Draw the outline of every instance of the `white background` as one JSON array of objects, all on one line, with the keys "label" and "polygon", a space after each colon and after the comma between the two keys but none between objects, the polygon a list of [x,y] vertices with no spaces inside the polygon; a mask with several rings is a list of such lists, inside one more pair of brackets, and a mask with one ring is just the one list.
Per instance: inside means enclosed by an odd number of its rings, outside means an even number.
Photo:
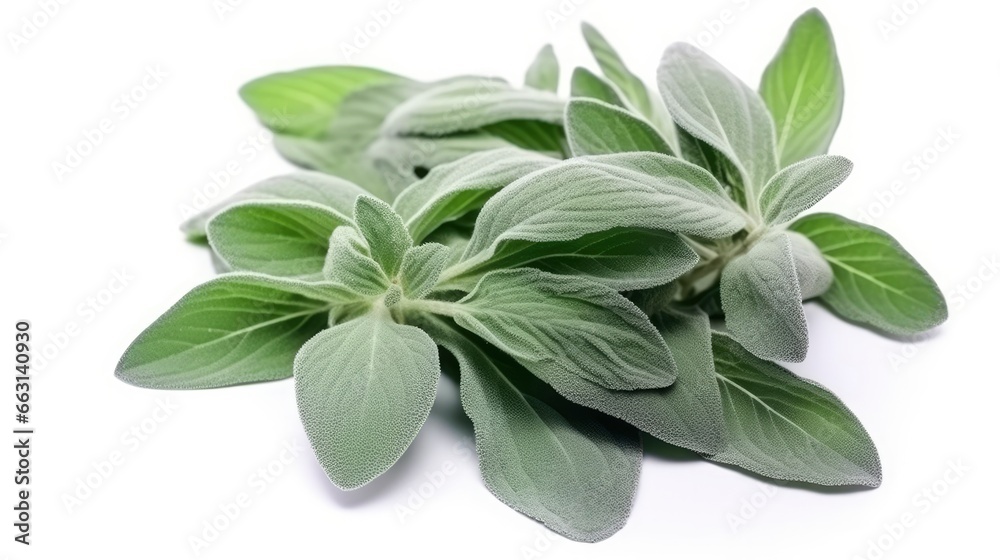
[{"label": "white background", "polygon": [[[996,2],[715,0],[705,2],[400,0],[402,10],[349,62],[342,49],[386,2],[244,1],[222,15],[212,0],[157,2],[112,1],[69,2],[26,42],[10,43],[40,8],[37,0],[4,0],[0,13],[2,75],[0,132],[1,340],[13,347],[14,320],[29,319],[40,345],[66,338],[44,368],[34,368],[33,546],[12,543],[13,454],[2,454],[3,553],[13,559],[90,557],[159,559],[194,557],[188,540],[242,491],[252,503],[200,556],[206,558],[326,557],[543,558],[875,558],[869,542],[881,539],[881,558],[980,558],[992,553],[997,517],[997,315],[1000,284],[983,262],[997,259],[999,56]],[[258,75],[305,66],[353,62],[428,80],[464,73],[498,75],[517,83],[540,45],[552,42],[563,64],[563,88],[573,65],[594,66],[578,33],[581,20],[595,23],[639,75],[651,81],[662,49],[675,40],[695,41],[754,87],[793,19],[815,2],[834,26],[847,87],[844,119],[831,151],[855,161],[854,175],[819,207],[857,219],[866,210],[922,262],[949,296],[951,320],[917,345],[872,334],[839,321],[817,305],[807,306],[812,342],[808,360],[792,369],[833,389],[862,419],[880,449],[886,482],[877,490],[844,492],[778,486],[660,445],[647,454],[633,513],[625,529],[599,545],[578,544],[559,537],[503,505],[483,487],[466,441],[472,432],[457,403],[455,386],[445,379],[427,425],[399,464],[367,488],[347,494],[330,485],[307,445],[294,405],[292,381],[197,392],[159,392],[127,386],[113,377],[114,364],[133,337],[188,289],[213,275],[205,252],[184,242],[177,228],[185,206],[234,160],[241,166],[226,188],[227,193],[290,168],[268,145],[249,156],[247,140],[262,131],[235,93],[240,85]],[[78,167],[59,176],[52,168],[104,118],[114,127]],[[400,521],[396,508],[449,461],[455,469],[414,514]],[[304,450],[263,488],[248,477],[280,457],[286,441]],[[149,69],[166,74],[127,114],[115,100],[142,83]],[[100,311],[86,306],[123,270],[130,280]],[[2,384],[0,425],[13,427],[13,380]],[[64,502],[88,476],[101,485],[73,509]],[[910,10],[894,31],[880,31],[897,4]],[[885,527],[912,513],[916,526],[892,537]],[[124,461],[105,477],[94,469],[117,451]],[[913,498],[926,489],[941,493],[928,510]],[[154,432],[136,445],[122,435],[135,427]],[[958,137],[943,150],[933,149],[941,130]],[[913,157],[934,159],[917,174]],[[170,401],[171,414],[156,413],[159,401]],[[902,194],[886,195],[901,180]],[[0,357],[14,361],[10,347]]]}]

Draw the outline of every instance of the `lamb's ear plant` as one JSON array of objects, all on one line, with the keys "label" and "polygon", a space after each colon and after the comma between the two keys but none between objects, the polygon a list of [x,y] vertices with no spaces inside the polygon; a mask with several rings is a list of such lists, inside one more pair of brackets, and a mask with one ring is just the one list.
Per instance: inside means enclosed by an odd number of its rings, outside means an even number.
[{"label": "lamb's ear plant", "polygon": [[[841,117],[844,87],[832,35],[822,14],[812,9],[796,21],[755,91],[697,48],[679,43],[665,50],[657,75],[658,92],[641,83],[597,29],[585,24],[583,33],[602,74],[578,67],[570,75],[570,99],[558,97],[559,64],[550,45],[540,50],[520,89],[498,79],[461,77],[428,84],[363,67],[323,67],[267,76],[244,86],[242,96],[276,136],[277,150],[308,170],[260,182],[188,220],[182,228],[189,239],[209,245],[220,276],[195,288],[139,335],[120,360],[116,375],[129,383],[150,388],[207,388],[294,377],[299,415],[320,464],[336,487],[353,490],[388,470],[410,446],[432,408],[443,365],[457,364],[462,407],[473,422],[482,480],[501,501],[573,540],[598,541],[620,530],[627,519],[638,482],[642,437],[652,437],[764,476],[819,485],[878,486],[882,475],[876,447],[856,417],[833,393],[774,362],[802,362],[809,344],[804,300],[815,299],[853,323],[894,335],[916,334],[939,325],[948,315],[941,292],[924,269],[886,232],[830,213],[800,216],[848,178],[851,161],[826,153]],[[711,315],[724,319],[725,332],[712,330]]]}]

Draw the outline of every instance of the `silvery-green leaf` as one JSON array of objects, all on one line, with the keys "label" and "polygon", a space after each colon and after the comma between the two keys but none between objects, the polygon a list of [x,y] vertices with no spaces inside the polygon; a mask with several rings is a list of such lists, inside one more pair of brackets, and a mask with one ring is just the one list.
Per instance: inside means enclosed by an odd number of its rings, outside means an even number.
[{"label": "silvery-green leaf", "polygon": [[492,272],[484,276],[474,290],[457,303],[441,303],[459,325],[474,332],[515,358],[530,370],[556,368],[612,389],[625,390],[666,387],[676,378],[676,364],[659,334],[637,307],[612,289],[582,278],[560,276],[532,269],[514,269]]},{"label": "silvery-green leaf", "polygon": [[420,299],[427,295],[434,287],[441,273],[448,261],[450,249],[446,246],[436,243],[426,243],[411,248],[404,253],[400,274],[400,283],[403,294],[412,299]]},{"label": "silvery-green leaf", "polygon": [[464,225],[458,222],[452,222],[436,229],[431,235],[426,238],[426,242],[432,242],[441,244],[447,246],[450,250],[446,266],[450,267],[458,263],[468,243],[471,236],[472,228]]},{"label": "silvery-green leaf", "polygon": [[299,346],[324,327],[328,310],[334,305],[358,301],[361,297],[343,285],[332,283],[310,283],[246,273],[233,273],[220,276],[193,289],[141,333],[126,350],[116,368],[116,376],[126,382],[143,387],[166,389],[192,389],[216,387],[286,378],[292,374],[292,360]]},{"label": "silvery-green leaf", "polygon": [[586,42],[603,74],[620,90],[629,104],[645,117],[650,118],[654,115],[652,100],[649,95],[649,91],[643,82],[627,68],[620,56],[599,32],[591,25],[587,23],[582,23],[582,31]]},{"label": "silvery-green leaf", "polygon": [[571,77],[571,96],[575,98],[590,98],[599,100],[619,107],[626,108],[626,104],[621,98],[614,86],[603,78],[582,67],[576,67]]},{"label": "silvery-green leaf", "polygon": [[559,74],[559,64],[551,44],[546,44],[539,52],[526,74],[525,81],[526,86],[541,90],[556,92],[558,88]]},{"label": "silvery-green leaf", "polygon": [[262,273],[270,275],[316,281],[324,279],[322,273],[330,236],[336,227],[352,223],[350,218],[326,206],[310,202],[285,200],[259,201],[239,202],[219,212],[208,222],[207,229],[209,240],[214,251],[230,269]]},{"label": "silvery-green leaf", "polygon": [[326,206],[346,216],[350,216],[356,199],[367,191],[348,181],[322,173],[312,172],[297,172],[263,180],[237,192],[220,203],[196,214],[190,218],[181,226],[181,230],[193,241],[204,239],[206,235],[206,224],[210,218],[224,208],[240,202],[252,200],[269,201],[291,200],[312,202]]},{"label": "silvery-green leaf", "polygon": [[370,196],[362,196],[355,202],[354,217],[358,229],[364,237],[369,248],[371,256],[382,268],[388,277],[393,278],[398,272],[406,251],[412,246],[413,242],[400,216],[385,202]]},{"label": "silvery-green leaf", "polygon": [[416,327],[396,324],[383,309],[332,327],[311,338],[296,355],[294,363],[295,388],[299,412],[309,440],[321,465],[334,485],[345,490],[355,489],[369,482],[387,470],[399,459],[415,437],[427,418],[435,396],[440,370],[437,348],[428,335]]},{"label": "silvery-green leaf", "polygon": [[244,85],[240,90],[241,97],[254,110],[261,122],[276,132],[293,136],[312,137],[320,135],[337,115],[345,98],[351,93],[370,86],[401,81],[406,79],[374,68],[343,66],[326,66],[309,68],[273,74],[256,79]]},{"label": "silvery-green leaf", "polygon": [[841,317],[896,335],[912,335],[928,330],[944,322],[949,314],[943,294],[925,269],[892,237],[880,229],[859,223],[834,214],[816,214],[801,218],[790,227],[809,238],[819,249],[833,270],[834,282],[822,296],[822,301]]},{"label": "silvery-green leaf", "polygon": [[794,231],[785,232],[789,239],[797,276],[803,299],[808,299],[822,295],[830,288],[834,278],[833,270],[820,251],[810,239]]},{"label": "silvery-green leaf", "polygon": [[796,362],[804,361],[808,347],[808,334],[801,292],[788,236],[783,232],[771,232],[759,239],[748,251],[729,262],[723,270],[720,283],[722,305],[726,315],[726,327],[743,346],[753,354],[763,359]]},{"label": "silvery-green leaf", "polygon": [[484,126],[510,120],[535,120],[561,125],[565,102],[553,93],[532,89],[518,89],[501,80],[489,78],[470,78],[452,80],[433,87],[405,101],[389,114],[383,126],[383,133],[390,135],[419,135],[438,136],[477,130]]},{"label": "silvery-green leaf", "polygon": [[524,388],[523,380],[530,375],[514,360],[479,340],[439,319],[431,319],[433,338],[457,357],[461,370],[460,394],[463,408],[475,426],[477,454],[484,482],[495,496],[510,507],[543,523],[552,530],[573,540],[591,542],[603,540],[618,531],[626,523],[638,483],[642,455],[639,434],[635,429],[587,409],[567,403],[549,391],[539,396]]},{"label": "silvery-green leaf", "polygon": [[806,159],[783,169],[767,182],[760,194],[760,205],[763,217],[768,223],[780,224],[792,221],[800,214],[815,204],[847,179],[853,168],[853,164],[846,158],[839,156],[820,155]]},{"label": "silvery-green leaf", "polygon": [[727,335],[716,332],[713,336],[714,357],[725,417],[725,449],[707,458],[714,461],[735,465],[767,477],[825,485],[848,485],[879,486],[882,478],[880,461],[874,443],[854,414],[834,395],[817,383],[798,377],[778,365],[753,356]]},{"label": "silvery-green leaf", "polygon": [[513,146],[551,157],[561,159],[569,156],[569,149],[566,143],[565,132],[562,123],[553,123],[527,119],[511,119],[483,126],[480,131],[488,134]]},{"label": "silvery-green leaf", "polygon": [[699,261],[699,256],[677,235],[666,231],[637,228],[619,228],[585,235],[571,241],[543,242],[511,240],[506,242],[493,258],[448,279],[444,285],[450,288],[470,290],[481,275],[492,270],[526,266],[555,273],[586,278],[605,285],[617,291],[636,290],[667,284],[693,268]]},{"label": "silvery-green leaf", "polygon": [[696,138],[709,144],[731,160],[738,170],[742,179],[742,186],[750,195],[745,198],[753,204],[759,191],[777,171],[774,126],[770,115],[760,96],[705,53],[690,44],[676,43],[665,51],[658,72],[658,84],[667,108],[676,123]]},{"label": "silvery-green leaf", "polygon": [[726,196],[721,186],[709,173],[693,165],[671,157],[652,153],[627,153],[568,160],[519,179],[502,190],[483,207],[461,265],[469,268],[495,257],[502,258],[503,244],[509,241],[553,242],[574,240],[589,234],[620,228],[649,228],[716,238],[732,235],[746,226],[743,214]]},{"label": "silvery-green leaf", "polygon": [[809,157],[826,153],[841,119],[844,96],[843,78],[832,33],[826,20],[818,9],[810,9],[795,21],[779,50],[764,72],[759,90],[775,121],[777,136],[777,148],[781,168]]},{"label": "silvery-green leaf", "polygon": [[380,265],[372,258],[366,242],[354,227],[342,226],[335,229],[329,240],[328,251],[322,271],[326,280],[347,286],[370,299],[380,296],[385,293],[391,283]]},{"label": "silvery-green leaf", "polygon": [[672,150],[656,129],[643,119],[626,110],[601,101],[583,98],[571,99],[566,108],[565,126],[570,147],[574,156],[609,154],[627,152],[656,152],[673,156]]},{"label": "silvery-green leaf", "polygon": [[495,193],[515,180],[536,171],[557,163],[554,159],[516,148],[505,148],[473,154],[454,162],[436,167],[423,179],[415,183],[400,193],[393,205],[394,210],[402,217],[408,230],[415,241],[420,241],[440,226],[478,209]]}]

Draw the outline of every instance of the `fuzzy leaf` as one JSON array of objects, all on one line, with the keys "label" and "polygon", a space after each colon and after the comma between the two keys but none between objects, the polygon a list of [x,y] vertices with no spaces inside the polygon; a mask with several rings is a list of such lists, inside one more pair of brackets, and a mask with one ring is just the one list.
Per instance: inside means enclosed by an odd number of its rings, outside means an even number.
[{"label": "fuzzy leaf", "polygon": [[726,327],[741,344],[753,354],[763,359],[800,362],[805,359],[808,347],[808,331],[802,303],[802,296],[788,236],[782,232],[772,232],[759,239],[748,252],[735,258],[727,264],[722,273],[720,284],[722,304],[726,317]]},{"label": "fuzzy leaf", "polygon": [[810,9],[795,21],[779,50],[764,72],[759,91],[775,121],[777,134],[777,148],[781,168],[801,160],[826,153],[841,119],[844,97],[843,78],[832,33],[826,20],[818,9]]},{"label": "fuzzy leaf", "polygon": [[474,154],[451,163],[434,168],[425,178],[413,184],[401,193],[394,203],[393,208],[403,219],[414,240],[419,242],[441,225],[457,219],[482,207],[492,195],[515,180],[536,171],[557,163],[555,159],[515,148],[504,148]]},{"label": "fuzzy leaf", "polygon": [[819,249],[833,270],[834,278],[832,285],[822,296],[822,300],[837,314],[848,320],[870,326],[890,334],[909,335],[920,333],[941,324],[948,316],[947,306],[943,295],[933,279],[895,239],[880,229],[859,223],[834,214],[815,214],[800,219],[792,225],[792,229],[808,237]]},{"label": "fuzzy leaf", "polygon": [[636,430],[585,408],[575,406],[543,392],[544,400],[524,389],[523,379],[531,376],[516,362],[497,350],[438,319],[432,319],[437,326],[431,331],[436,340],[457,357],[461,370],[461,404],[475,426],[477,452],[484,482],[496,497],[519,512],[542,522],[553,531],[576,541],[595,542],[607,538],[624,526],[632,505],[641,466],[641,444]]},{"label": "fuzzy leaf", "polygon": [[420,135],[437,136],[477,130],[484,126],[511,120],[534,120],[561,125],[565,102],[553,93],[532,89],[516,89],[502,80],[487,78],[459,78],[434,87],[409,99],[397,107],[387,118],[383,126],[383,133],[391,135]]},{"label": "fuzzy leaf", "polygon": [[345,216],[351,216],[356,198],[367,192],[353,183],[339,178],[316,172],[298,172],[270,178],[254,184],[234,194],[219,204],[202,211],[185,221],[181,229],[190,240],[197,241],[206,238],[206,224],[211,217],[225,208],[244,201],[301,201],[312,202],[323,205]]},{"label": "fuzzy leaf", "polygon": [[382,268],[388,277],[393,278],[399,271],[405,252],[412,246],[413,242],[402,220],[386,202],[369,196],[361,196],[356,202],[354,212],[354,218],[359,230],[367,242],[371,256]]},{"label": "fuzzy leaf", "polygon": [[778,365],[753,356],[727,335],[716,333],[713,337],[714,358],[725,416],[725,450],[708,458],[714,461],[735,465],[767,477],[826,485],[845,485],[880,486],[882,478],[880,461],[872,440],[858,420],[839,399],[819,384],[796,376]]},{"label": "fuzzy leaf", "polygon": [[571,100],[567,106],[565,120],[568,140],[574,156],[607,154],[644,151],[673,155],[672,150],[656,129],[646,121],[626,110],[601,101],[580,98]]},{"label": "fuzzy leaf", "polygon": [[401,77],[372,68],[345,66],[326,66],[309,68],[273,74],[256,79],[244,85],[240,90],[241,97],[256,113],[261,122],[273,131],[294,136],[314,137],[322,133],[337,114],[344,99],[351,93],[371,86],[405,80]]},{"label": "fuzzy leaf", "polygon": [[412,299],[420,299],[427,295],[434,287],[448,260],[450,251],[447,246],[436,243],[427,243],[410,248],[405,254],[402,263],[400,275],[400,283],[403,294]]},{"label": "fuzzy leaf", "polygon": [[810,208],[845,181],[853,169],[853,164],[847,159],[840,156],[831,156],[821,155],[804,160],[783,169],[769,180],[761,192],[760,201],[763,218],[770,224],[781,224],[792,221],[801,213]]},{"label": "fuzzy leaf", "polygon": [[504,258],[504,243],[509,241],[552,242],[572,241],[586,235],[618,228],[640,228],[659,229],[708,237],[723,237],[738,232],[746,224],[742,214],[726,196],[719,183],[704,170],[672,157],[649,153],[628,153],[575,159],[560,163],[516,181],[495,195],[482,209],[461,266],[470,268],[493,258]]},{"label": "fuzzy leaf", "polygon": [[530,370],[554,368],[582,377],[611,389],[659,388],[670,385],[676,376],[676,366],[668,348],[644,314],[620,294],[600,284],[580,278],[559,276],[532,269],[515,269],[493,272],[484,276],[474,290],[458,302],[448,305],[457,323],[479,335],[515,358]]},{"label": "fuzzy leaf", "polygon": [[814,243],[804,236],[794,231],[785,232],[789,239],[797,276],[803,300],[819,296],[826,292],[832,284],[834,277],[832,269]]},{"label": "fuzzy leaf", "polygon": [[617,91],[614,86],[603,78],[582,67],[576,67],[571,77],[571,96],[575,98],[587,98],[596,99],[615,106],[626,108],[626,105]]},{"label": "fuzzy leaf", "polygon": [[525,79],[525,86],[533,88],[553,92],[557,92],[559,77],[559,64],[553,49],[551,45],[545,45],[539,52],[534,61],[527,71]]},{"label": "fuzzy leaf", "polygon": [[296,396],[301,420],[318,459],[333,484],[347,491],[363,486],[387,470],[399,459],[415,437],[427,418],[435,396],[440,370],[437,349],[430,337],[417,327],[395,324],[383,309],[323,331],[308,341],[295,357],[294,368]]},{"label": "fuzzy leaf", "polygon": [[385,293],[391,282],[380,265],[371,257],[368,246],[357,230],[349,226],[337,227],[331,236],[322,274],[326,280],[347,286],[371,300]]},{"label": "fuzzy leaf", "polygon": [[760,96],[708,55],[691,45],[678,43],[668,48],[664,54],[658,72],[658,84],[668,110],[676,123],[696,138],[705,142],[726,156],[739,171],[743,188],[750,194],[746,199],[754,201],[760,190],[777,171],[774,126],[770,115]]},{"label": "fuzzy leaf", "polygon": [[233,273],[220,276],[193,289],[141,333],[126,350],[116,368],[116,376],[126,382],[143,387],[163,389],[199,389],[286,378],[292,374],[292,360],[299,347],[325,326],[326,313],[332,305],[357,301],[362,297],[342,285],[331,283],[309,283],[245,273]]},{"label": "fuzzy leaf", "polygon": [[316,281],[324,279],[322,272],[331,234],[338,226],[352,223],[350,218],[326,206],[304,201],[245,201],[229,207],[213,217],[207,225],[208,236],[213,249],[229,269],[263,273],[269,275]]},{"label": "fuzzy leaf", "polygon": [[649,95],[649,91],[641,80],[627,68],[620,56],[599,32],[591,25],[587,23],[582,23],[582,31],[586,42],[603,74],[620,90],[630,105],[646,118],[651,118],[654,114],[652,101]]}]

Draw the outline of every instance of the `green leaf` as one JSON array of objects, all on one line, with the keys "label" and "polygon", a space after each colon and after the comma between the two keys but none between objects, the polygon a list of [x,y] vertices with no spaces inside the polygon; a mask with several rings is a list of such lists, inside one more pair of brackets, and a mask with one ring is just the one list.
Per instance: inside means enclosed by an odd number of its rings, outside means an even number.
[{"label": "green leaf", "polygon": [[709,173],[693,165],[671,157],[652,153],[630,153],[581,158],[565,161],[517,180],[494,196],[483,208],[460,266],[469,269],[491,259],[504,257],[504,244],[510,241],[551,242],[571,241],[586,235],[618,228],[637,228],[658,229],[715,238],[729,236],[742,229],[746,223],[742,213],[727,197],[721,186]]},{"label": "green leaf", "polygon": [[646,121],[626,110],[601,101],[580,98],[570,100],[567,106],[565,119],[567,135],[573,156],[609,154],[627,152],[656,152],[673,156],[672,150],[656,129]]},{"label": "green leaf", "polygon": [[881,484],[882,476],[878,454],[871,439],[859,421],[836,396],[817,383],[798,377],[778,365],[754,357],[728,336],[717,332],[713,337],[715,364],[725,415],[725,450],[708,458],[714,461],[735,465],[767,477],[825,485],[859,485],[876,487]]},{"label": "green leaf", "polygon": [[409,232],[415,241],[420,241],[440,226],[481,208],[492,195],[515,180],[558,162],[554,159],[516,148],[504,148],[473,154],[454,162],[436,167],[423,179],[413,184],[402,192],[394,202],[393,208],[403,219]]},{"label": "green leaf", "polygon": [[676,378],[676,366],[669,350],[646,316],[633,304],[612,289],[586,279],[560,276],[532,269],[516,269],[492,272],[484,276],[474,290],[459,302],[443,305],[459,325],[474,332],[512,356],[530,370],[556,368],[612,389],[658,388],[668,386]]},{"label": "green leaf", "polygon": [[400,275],[400,283],[403,294],[412,299],[420,299],[427,295],[434,287],[449,258],[450,249],[446,246],[436,243],[426,243],[421,245],[413,247],[406,251],[402,263]]},{"label": "green leaf", "polygon": [[357,198],[354,211],[354,216],[358,229],[366,240],[372,257],[382,268],[388,277],[393,278],[399,271],[405,252],[412,246],[413,242],[402,220],[386,202],[367,196]]},{"label": "green leaf", "polygon": [[669,283],[697,265],[700,257],[678,236],[670,232],[637,228],[619,228],[585,235],[571,241],[541,242],[512,240],[506,242],[493,258],[477,266],[465,269],[456,276],[451,276],[444,286],[468,291],[483,274],[493,270],[526,266],[555,273],[586,278],[605,285],[617,291],[644,289]]},{"label": "green leaf", "polygon": [[770,115],[760,96],[708,55],[691,45],[678,43],[668,48],[664,54],[658,72],[658,84],[668,110],[676,123],[696,138],[705,142],[727,157],[738,170],[745,193],[744,199],[754,204],[758,192],[777,171],[774,126]]},{"label": "green leaf", "polygon": [[830,288],[822,295],[822,301],[843,318],[895,335],[912,335],[928,330],[944,322],[949,314],[943,294],[930,276],[896,240],[880,229],[859,223],[834,214],[815,214],[800,219],[790,227],[809,238],[819,249],[833,270],[834,280]]},{"label": "green leaf", "polygon": [[626,104],[621,98],[614,86],[603,78],[582,67],[576,67],[571,77],[571,96],[575,98],[587,98],[596,99],[622,108],[626,108]]},{"label": "green leaf", "polygon": [[295,357],[294,368],[296,396],[300,416],[316,456],[333,484],[348,491],[363,486],[390,468],[403,454],[425,422],[435,397],[440,368],[436,346],[429,336],[417,327],[395,324],[383,307],[380,312],[375,312],[325,330],[308,341]]},{"label": "green leaf", "polygon": [[263,273],[270,275],[316,281],[324,279],[322,272],[331,234],[338,226],[352,223],[350,218],[324,205],[302,201],[246,201],[231,206],[214,216],[208,223],[207,230],[213,250],[230,269]]},{"label": "green leaf", "polygon": [[587,23],[582,23],[582,31],[586,42],[603,74],[620,90],[630,105],[646,118],[652,118],[654,113],[652,100],[649,95],[649,91],[641,80],[627,68],[620,56],[599,32],[591,25]]},{"label": "green leaf", "polygon": [[782,224],[794,220],[798,215],[814,205],[846,180],[853,168],[853,164],[846,158],[839,156],[824,156],[814,157],[801,161],[783,169],[769,180],[761,192],[760,201],[763,217],[770,224]]},{"label": "green leaf", "polygon": [[323,277],[330,281],[348,286],[354,291],[367,297],[369,300],[380,296],[385,293],[391,283],[380,265],[371,257],[369,249],[361,235],[352,226],[342,226],[335,229],[329,241],[329,247],[323,269]]},{"label": "green leaf", "polygon": [[819,296],[826,292],[830,287],[834,279],[833,270],[822,254],[813,242],[806,237],[794,231],[790,231],[785,233],[789,239],[799,285],[804,300]]},{"label": "green leaf", "polygon": [[565,133],[562,123],[552,123],[527,119],[512,119],[482,126],[480,131],[491,135],[508,143],[513,146],[538,153],[538,154],[560,159],[569,157],[569,150],[566,144]]},{"label": "green leaf", "polygon": [[808,348],[808,330],[802,303],[802,296],[788,235],[782,232],[771,232],[760,239],[745,253],[731,260],[723,270],[720,283],[722,304],[726,317],[726,327],[741,344],[754,355],[764,359],[798,362],[805,360]]},{"label": "green leaf", "polygon": [[244,85],[240,90],[241,97],[255,112],[262,123],[275,132],[296,136],[313,137],[322,133],[337,114],[344,99],[351,93],[369,86],[404,80],[398,76],[372,68],[345,66],[326,66],[309,68],[273,74],[256,79]]},{"label": "green leaf", "polygon": [[383,126],[383,133],[391,135],[417,135],[440,136],[460,132],[474,131],[488,125],[511,120],[534,120],[561,125],[565,102],[553,93],[534,89],[517,89],[498,79],[469,77],[456,79],[436,86],[410,98],[395,109],[387,118]]},{"label": "green leaf", "polygon": [[780,165],[784,167],[809,157],[826,153],[841,119],[844,96],[843,78],[832,33],[826,20],[819,10],[811,8],[795,21],[779,50],[764,72],[759,90],[776,123],[777,143]]},{"label": "green leaf", "polygon": [[528,375],[524,368],[504,354],[438,319],[432,319],[434,339],[457,357],[461,369],[460,394],[463,408],[474,424],[480,468],[485,484],[496,497],[512,508],[543,523],[553,531],[576,541],[596,542],[609,537],[624,526],[632,506],[641,467],[641,443],[636,430],[592,411],[542,395],[531,394],[520,381]]},{"label": "green leaf", "polygon": [[525,79],[525,86],[541,90],[556,92],[558,88],[559,74],[559,64],[551,44],[546,44],[539,52],[534,61],[527,71]]},{"label": "green leaf", "polygon": [[237,192],[219,204],[202,211],[188,219],[180,228],[191,241],[206,239],[206,225],[209,219],[224,208],[245,201],[301,201],[312,202],[329,207],[334,211],[346,216],[351,216],[356,198],[367,191],[348,181],[321,173],[311,172],[299,172],[266,179]]},{"label": "green leaf", "polygon": [[354,302],[362,297],[342,285],[331,283],[309,283],[245,273],[232,273],[217,277],[193,289],[141,333],[126,350],[116,368],[116,376],[127,383],[143,387],[165,389],[200,389],[286,378],[291,375],[293,355],[303,343],[325,326],[326,313],[333,305]]}]

